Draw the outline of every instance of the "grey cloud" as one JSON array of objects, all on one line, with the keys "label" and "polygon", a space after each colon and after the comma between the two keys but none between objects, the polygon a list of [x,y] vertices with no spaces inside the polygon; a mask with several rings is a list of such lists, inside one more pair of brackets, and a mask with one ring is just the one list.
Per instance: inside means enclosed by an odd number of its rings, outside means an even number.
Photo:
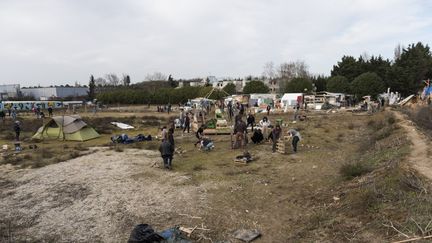
[{"label": "grey cloud", "polygon": [[99,76],[110,72],[130,74],[134,81],[142,81],[146,74],[158,71],[184,78],[208,75],[240,77],[250,74],[260,75],[264,62],[271,61],[277,63],[301,59],[306,61],[313,73],[327,73],[343,54],[359,55],[366,51],[371,54],[382,54],[391,59],[394,46],[399,43],[406,44],[416,41],[430,43],[432,18],[428,16],[432,6],[427,0],[406,1],[402,0],[357,0],[349,1],[337,0],[321,1],[317,0],[293,1],[274,0],[266,1],[254,0],[222,1],[210,0],[158,0],[94,1],[74,0],[10,1],[4,0],[0,2],[0,64],[1,72],[0,83],[22,82],[31,85],[37,84],[70,83],[76,81],[87,83],[89,74]]}]

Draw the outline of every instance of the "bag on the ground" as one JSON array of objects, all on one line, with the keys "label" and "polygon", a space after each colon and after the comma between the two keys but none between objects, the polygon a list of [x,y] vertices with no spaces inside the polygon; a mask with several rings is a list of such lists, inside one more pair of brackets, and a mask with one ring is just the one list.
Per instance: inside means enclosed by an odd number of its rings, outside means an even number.
[{"label": "bag on the ground", "polygon": [[129,238],[128,243],[149,243],[160,242],[164,240],[164,238],[154,231],[150,225],[146,224],[138,224],[140,225],[136,225],[131,233]]}]

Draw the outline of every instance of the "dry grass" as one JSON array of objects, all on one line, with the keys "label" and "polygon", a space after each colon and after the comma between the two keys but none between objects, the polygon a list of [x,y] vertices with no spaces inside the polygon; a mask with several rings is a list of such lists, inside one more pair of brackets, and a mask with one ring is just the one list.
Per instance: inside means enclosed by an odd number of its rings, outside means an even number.
[{"label": "dry grass", "polygon": [[[76,215],[61,227],[51,226],[44,229],[68,230],[67,225],[78,225],[70,235],[82,235],[89,231],[84,227],[88,223],[96,227],[92,232],[102,237],[98,239],[103,242],[105,235],[118,236],[118,241],[125,241],[135,222],[150,222],[158,229],[163,229],[179,223],[183,225],[191,226],[203,224],[213,230],[203,233],[214,241],[232,240],[230,236],[233,230],[239,228],[257,228],[263,233],[262,242],[368,242],[372,241],[385,242],[398,237],[383,225],[391,221],[408,229],[414,233],[418,233],[408,215],[412,216],[421,227],[426,228],[426,220],[432,210],[428,195],[424,193],[425,184],[421,178],[409,175],[401,166],[408,147],[401,130],[384,112],[369,117],[351,116],[351,114],[339,114],[308,116],[308,121],[290,124],[282,129],[296,128],[301,131],[303,139],[296,155],[271,154],[271,144],[248,145],[247,149],[258,159],[247,165],[236,165],[232,159],[243,151],[230,149],[230,136],[213,136],[216,148],[208,153],[203,153],[193,146],[196,138],[192,135],[176,136],[176,145],[189,152],[174,156],[173,162],[174,172],[168,172],[150,166],[161,161],[157,152],[145,156],[140,153],[145,149],[157,150],[159,141],[144,142],[118,146],[125,152],[116,154],[113,147],[102,156],[98,154],[93,157],[52,166],[55,170],[85,175],[89,185],[98,187],[88,190],[110,195],[104,210],[114,209],[103,214],[91,214],[91,219],[88,212]],[[158,214],[151,214],[149,208],[166,202],[162,208],[178,211],[182,206],[203,219],[194,221],[183,218],[171,212],[157,210]],[[57,205],[65,213],[71,210],[70,202],[58,199],[43,205]],[[102,138],[89,142],[84,146],[106,144],[110,137],[105,134]],[[86,209],[92,210],[92,204],[100,203],[100,194],[97,199],[89,200],[93,194],[86,196]],[[206,194],[206,203],[199,208],[189,200],[200,203],[198,195]],[[101,219],[114,222],[109,228],[94,224]],[[197,194],[177,193],[188,188],[200,188]],[[290,120],[290,115],[271,115],[270,119],[282,118],[286,121]],[[162,198],[144,204],[141,197]],[[187,204],[179,199],[179,194],[189,197]],[[154,190],[141,193],[156,182]],[[142,115],[137,114],[135,119],[140,124]],[[135,133],[149,134],[146,128]],[[45,240],[56,235],[47,232]],[[65,149],[62,144],[59,150],[51,148],[53,152]],[[129,204],[131,200],[142,200],[138,203]],[[262,119],[263,114],[257,114],[256,120]],[[79,152],[71,144],[68,149]],[[156,115],[149,120],[162,119]],[[53,171],[44,171],[44,177]],[[342,169],[348,160],[350,165]],[[40,239],[41,235],[35,235],[34,239]],[[79,168],[73,163],[82,163]],[[101,160],[96,165],[93,160]],[[79,198],[73,203],[81,203]],[[144,167],[140,161],[146,161]],[[58,181],[49,185],[58,185]],[[77,221],[87,216],[86,220]],[[98,182],[99,178],[106,181]]]}]

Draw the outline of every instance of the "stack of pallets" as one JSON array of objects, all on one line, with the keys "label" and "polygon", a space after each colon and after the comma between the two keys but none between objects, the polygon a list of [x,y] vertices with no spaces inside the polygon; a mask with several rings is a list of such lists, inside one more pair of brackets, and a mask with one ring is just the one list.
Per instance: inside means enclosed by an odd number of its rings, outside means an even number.
[{"label": "stack of pallets", "polygon": [[284,137],[279,139],[276,145],[277,151],[278,152],[282,154],[287,154],[290,147],[290,143],[288,142],[292,139],[291,138],[290,136],[284,136]]}]

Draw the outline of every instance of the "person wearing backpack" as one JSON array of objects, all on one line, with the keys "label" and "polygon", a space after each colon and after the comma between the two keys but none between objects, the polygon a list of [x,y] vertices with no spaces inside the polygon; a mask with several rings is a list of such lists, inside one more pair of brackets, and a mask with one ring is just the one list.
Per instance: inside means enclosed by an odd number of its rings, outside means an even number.
[{"label": "person wearing backpack", "polygon": [[164,163],[164,168],[171,170],[172,168],[172,163],[174,151],[174,146],[167,140],[169,139],[163,139],[161,144],[159,148],[160,153]]}]

